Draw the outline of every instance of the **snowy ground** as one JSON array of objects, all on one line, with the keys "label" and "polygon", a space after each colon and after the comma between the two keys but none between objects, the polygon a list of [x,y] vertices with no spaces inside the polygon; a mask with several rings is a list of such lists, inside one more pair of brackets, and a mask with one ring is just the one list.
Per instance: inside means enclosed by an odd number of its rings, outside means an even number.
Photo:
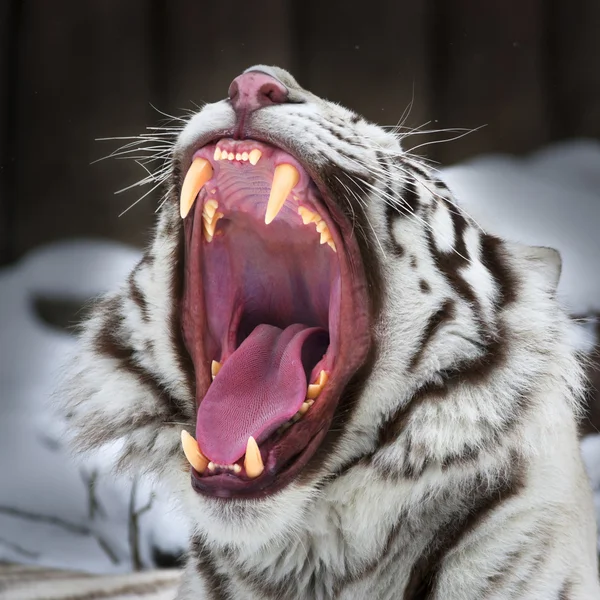
[{"label": "snowy ground", "polygon": [[[40,320],[33,309],[34,298],[70,298],[79,303],[121,283],[138,257],[138,252],[124,246],[83,240],[47,246],[30,254],[15,266],[0,271],[0,559],[99,572],[117,572],[155,565],[157,553],[176,554],[185,546],[186,529],[162,490],[151,491],[149,482],[118,482],[106,472],[102,457],[84,470],[74,465],[61,444],[59,430],[48,404],[64,356],[74,348],[73,336]],[[472,214],[484,228],[520,242],[559,248],[563,257],[563,275],[559,291],[566,306],[578,315],[600,310],[600,283],[596,261],[600,253],[600,143],[579,141],[552,147],[521,160],[501,156],[485,157],[445,170],[442,175]],[[600,515],[600,434],[585,439],[582,448],[596,494],[596,505]],[[573,330],[580,347],[591,348],[591,328],[584,323]]]}]

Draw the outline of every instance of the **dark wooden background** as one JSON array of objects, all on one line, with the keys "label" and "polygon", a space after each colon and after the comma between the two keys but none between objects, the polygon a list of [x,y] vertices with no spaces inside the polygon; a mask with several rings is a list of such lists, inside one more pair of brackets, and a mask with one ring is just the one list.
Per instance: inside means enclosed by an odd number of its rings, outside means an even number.
[{"label": "dark wooden background", "polygon": [[92,161],[115,149],[116,144],[94,142],[95,138],[135,134],[163,119],[152,105],[170,114],[181,114],[198,103],[225,97],[230,80],[249,65],[260,62],[288,67],[302,84],[316,93],[344,103],[383,125],[396,124],[413,97],[414,102],[407,124],[417,126],[429,122],[428,128],[487,126],[459,140],[426,147],[427,155],[446,164],[486,151],[528,152],[551,140],[575,136],[600,137],[600,0],[405,0],[370,2],[349,0],[265,0],[222,2],[181,0],[0,0],[0,262],[8,263],[38,244],[70,236],[103,236],[138,244],[144,243],[158,196],[149,198],[119,219],[118,214],[136,199],[136,192],[114,197],[113,192],[144,175],[134,162],[112,160],[90,165]]}]

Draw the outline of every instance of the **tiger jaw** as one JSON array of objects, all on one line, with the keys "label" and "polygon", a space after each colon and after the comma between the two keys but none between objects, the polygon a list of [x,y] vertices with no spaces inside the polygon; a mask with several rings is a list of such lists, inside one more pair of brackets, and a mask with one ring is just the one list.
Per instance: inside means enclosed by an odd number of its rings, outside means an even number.
[{"label": "tiger jaw", "polygon": [[180,212],[184,220],[186,268],[182,315],[184,340],[196,367],[198,413],[195,438],[183,435],[184,451],[192,467],[192,486],[200,493],[222,497],[255,497],[271,494],[293,480],[318,450],[327,435],[345,386],[364,361],[370,345],[368,306],[362,263],[350,223],[294,156],[276,146],[252,140],[224,139],[206,144],[194,152],[180,191]]}]

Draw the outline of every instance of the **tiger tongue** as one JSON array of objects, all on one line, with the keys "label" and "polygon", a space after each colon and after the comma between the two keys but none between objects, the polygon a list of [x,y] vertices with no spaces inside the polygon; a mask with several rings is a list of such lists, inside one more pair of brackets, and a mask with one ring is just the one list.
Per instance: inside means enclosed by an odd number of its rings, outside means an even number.
[{"label": "tiger tongue", "polygon": [[203,454],[217,464],[232,464],[244,455],[249,436],[260,442],[297,413],[306,397],[307,385],[307,375],[324,353],[327,343],[327,331],[321,328],[294,324],[283,330],[274,326],[263,324],[256,327],[233,354],[225,362],[200,404],[197,417],[196,438]]}]

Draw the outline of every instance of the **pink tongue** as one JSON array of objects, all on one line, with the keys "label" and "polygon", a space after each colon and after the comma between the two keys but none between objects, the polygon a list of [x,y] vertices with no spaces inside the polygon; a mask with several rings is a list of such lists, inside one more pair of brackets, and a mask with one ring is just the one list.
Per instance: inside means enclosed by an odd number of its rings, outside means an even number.
[{"label": "pink tongue", "polygon": [[284,330],[274,326],[263,324],[256,327],[250,335],[226,361],[201,402],[198,410],[196,436],[201,450],[209,459],[218,464],[232,464],[244,455],[248,439],[252,435],[258,442],[265,439],[299,410],[306,396],[307,383],[306,366],[308,374],[324,353],[326,346],[326,330],[316,327],[310,328],[300,324],[291,325]]}]

